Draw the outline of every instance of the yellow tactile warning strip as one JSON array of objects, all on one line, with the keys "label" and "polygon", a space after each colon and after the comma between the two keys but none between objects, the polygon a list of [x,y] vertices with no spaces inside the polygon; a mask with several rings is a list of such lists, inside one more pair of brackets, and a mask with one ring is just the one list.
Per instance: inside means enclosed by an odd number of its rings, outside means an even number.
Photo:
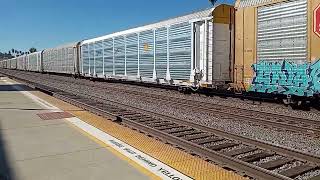
[{"label": "yellow tactile warning strip", "polygon": [[[235,179],[235,180],[246,179],[232,172],[224,169],[220,167],[188,154],[182,151],[164,143],[156,140],[138,132],[126,127],[120,125],[101,117],[64,102],[60,100],[40,92],[31,92],[35,95],[41,98],[55,106],[65,111],[70,113],[79,118],[83,121],[105,132],[147,154],[181,172],[188,176],[198,180],[224,180]],[[154,175],[152,179],[157,179]]]},{"label": "yellow tactile warning strip", "polygon": [[[101,146],[106,148],[114,154],[118,156],[121,159],[128,162],[129,164],[133,166],[141,172],[148,176],[153,180],[161,180],[161,178],[157,176],[143,167],[138,164],[134,161],[124,155],[120,153],[116,150],[107,145],[103,142],[98,139],[90,134],[84,131],[79,131],[81,132],[88,137],[97,143],[101,145]],[[79,128],[73,125],[71,126],[77,129],[79,129]]]}]

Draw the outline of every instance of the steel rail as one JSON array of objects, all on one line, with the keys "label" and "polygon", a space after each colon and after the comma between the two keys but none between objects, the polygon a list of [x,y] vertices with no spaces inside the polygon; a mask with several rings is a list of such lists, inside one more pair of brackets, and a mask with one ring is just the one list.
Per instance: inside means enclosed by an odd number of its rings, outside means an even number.
[{"label": "steel rail", "polygon": [[[256,111],[244,109],[221,105],[200,101],[195,101],[182,98],[179,98],[171,96],[165,96],[157,94],[143,92],[143,93],[134,90],[130,91],[125,89],[116,87],[111,87],[113,88],[129,94],[133,94],[145,98],[150,98],[155,99],[159,102],[167,102],[167,104],[174,105],[182,107],[187,107],[193,109],[197,109],[215,115],[219,114],[227,119],[231,117],[235,120],[241,120],[254,122],[278,128],[282,128],[288,130],[313,135],[320,136],[320,129],[306,127],[304,124],[297,124],[300,123],[305,123],[311,126],[315,125],[319,127],[320,121],[313,120],[301,118],[294,118],[294,117],[277,114]],[[101,91],[101,86],[96,85],[93,83],[91,87],[97,87],[96,92],[97,90]],[[280,119],[287,122],[289,123],[282,122],[278,122],[277,120],[270,120],[271,118]],[[233,111],[225,110],[221,107],[228,108],[232,108]],[[210,105],[209,107],[205,107],[202,103],[206,103],[205,106]],[[107,86],[103,89],[108,91]],[[259,118],[262,116],[268,119]],[[232,112],[236,109],[239,111],[235,112]],[[65,82],[70,82],[69,80],[65,80]],[[255,115],[259,115],[260,117],[255,117]],[[82,83],[80,84],[86,85],[86,83]],[[250,114],[247,113],[254,113],[254,115]],[[295,123],[291,123],[294,121]]]},{"label": "steel rail", "polygon": [[[108,102],[122,106],[126,106],[128,108],[145,113],[156,115],[157,117],[161,117],[167,119],[169,119],[176,122],[190,126],[195,127],[199,129],[217,134],[232,139],[250,144],[254,144],[259,147],[263,149],[268,149],[277,152],[283,152],[283,155],[287,155],[298,158],[300,160],[305,161],[309,161],[318,164],[320,164],[320,157],[312,154],[299,151],[285,147],[280,146],[265,142],[237,135],[225,132],[221,130],[201,125],[194,123],[190,121],[183,120],[170,116],[143,109],[132,106],[125,104],[120,103],[117,101],[106,99],[100,96],[95,96],[86,94],[86,96],[88,96],[96,99],[99,101]],[[24,81],[24,78],[20,80]]]},{"label": "steel rail", "polygon": [[[123,122],[127,125],[134,127],[138,129],[155,135],[165,140],[186,148],[191,149],[199,153],[203,156],[210,158],[214,161],[218,161],[222,163],[226,163],[230,166],[239,171],[243,170],[247,172],[247,174],[264,179],[291,179],[281,175],[261,168],[253,165],[249,163],[238,160],[224,155],[215,151],[210,150],[203,148],[203,147],[185,140],[160,131],[156,130],[133,121],[105,111],[77,100],[71,99],[62,94],[70,94],[63,89],[54,90],[58,88],[53,89],[35,82],[27,81],[28,84],[30,83],[33,87],[52,93],[52,95],[58,98],[66,100],[70,102],[75,105],[86,107],[90,110],[96,113],[103,114],[107,116],[112,116],[117,119],[121,118]],[[243,142],[256,145],[260,147],[263,146],[267,149],[274,151],[280,154],[289,155],[299,159],[304,160],[310,161],[318,164],[320,163],[319,157],[307,157],[306,159],[306,154],[286,149],[272,145],[261,142],[258,143],[259,145],[256,144],[255,140],[248,139],[247,141],[244,141],[244,138],[240,136],[231,134],[218,130],[210,128],[187,121],[179,119],[169,116],[144,110],[140,108],[138,108],[120,103],[115,101],[104,99],[104,101],[126,107],[130,109],[134,109],[145,113],[149,113],[154,116],[163,118],[175,122],[199,129],[226,137]],[[101,97],[85,94],[84,95],[96,100],[101,98]],[[22,81],[26,81],[26,80],[22,78],[17,78]],[[239,169],[239,165],[242,167]]]}]

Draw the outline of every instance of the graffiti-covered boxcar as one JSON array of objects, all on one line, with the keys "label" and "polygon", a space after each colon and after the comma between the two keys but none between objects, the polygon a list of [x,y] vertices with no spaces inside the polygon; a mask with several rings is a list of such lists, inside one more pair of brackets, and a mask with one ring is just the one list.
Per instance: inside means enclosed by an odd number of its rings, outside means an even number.
[{"label": "graffiti-covered boxcar", "polygon": [[248,91],[263,93],[267,93],[302,96],[313,96],[320,93],[320,64],[319,60],[320,56],[320,0],[266,0],[262,1],[244,0],[238,0],[236,4],[236,36],[235,71],[234,76],[236,85]]}]

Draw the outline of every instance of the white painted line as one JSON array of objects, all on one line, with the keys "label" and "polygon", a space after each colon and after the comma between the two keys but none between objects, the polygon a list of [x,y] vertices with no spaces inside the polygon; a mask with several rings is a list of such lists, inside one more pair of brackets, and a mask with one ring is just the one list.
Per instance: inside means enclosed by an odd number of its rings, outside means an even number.
[{"label": "white painted line", "polygon": [[153,173],[163,179],[176,180],[190,180],[193,179],[183,174],[167,165],[152,157],[127,144],[108,134],[84,122],[77,118],[67,118],[68,121],[77,127],[88,133],[116,150],[127,157]]},{"label": "white painted line", "polygon": [[[187,176],[167,165],[152,157],[129,145],[110,135],[86,123],[78,118],[74,117],[65,119],[77,127],[111,147],[123,155],[132,160],[149,171],[163,179],[172,180],[191,180],[193,179]],[[14,88],[18,90],[27,97],[31,99],[43,107],[48,109],[52,109],[56,112],[61,112],[62,110],[46,101],[34,95],[29,92],[25,91],[20,87],[11,82],[7,81],[6,83],[14,86]]]}]

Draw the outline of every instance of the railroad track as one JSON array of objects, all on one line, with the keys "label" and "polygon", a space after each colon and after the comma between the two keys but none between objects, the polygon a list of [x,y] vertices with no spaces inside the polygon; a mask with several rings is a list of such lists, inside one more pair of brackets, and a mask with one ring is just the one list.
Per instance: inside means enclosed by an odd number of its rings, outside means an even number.
[{"label": "railroad track", "polygon": [[[190,100],[185,98],[179,98],[175,97],[137,91],[124,89],[125,88],[112,87],[113,89],[110,91],[123,92],[130,94],[133,94],[140,97],[153,99],[164,103],[181,107],[184,107],[208,113],[221,119],[230,119],[240,121],[247,121],[256,122],[274,127],[278,127],[286,129],[293,131],[300,132],[317,136],[320,136],[320,121],[313,120],[282,115],[264,112],[251,110],[232,107],[215,104],[201,101]],[[103,82],[96,86],[100,88],[102,87],[106,89],[110,88],[109,86],[103,85]]]},{"label": "railroad track", "polygon": [[[76,82],[83,85],[90,85],[91,88],[95,88],[93,92],[98,92],[107,91],[111,93],[119,92],[141,97],[145,100],[148,98],[152,101],[160,102],[168,105],[181,108],[181,107],[203,112],[209,114],[213,117],[221,119],[227,119],[235,121],[243,121],[263,124],[264,126],[268,126],[274,128],[282,128],[282,129],[296,132],[306,134],[313,136],[318,137],[320,136],[320,121],[281,115],[272,113],[263,112],[220,105],[201,101],[197,101],[191,100],[184,98],[179,98],[171,96],[167,96],[159,94],[142,92],[131,89],[130,90],[123,88],[116,87],[97,82],[95,83],[84,80],[84,82]],[[53,76],[58,79],[61,83],[63,81],[67,83],[71,82],[64,77]]]},{"label": "railroad track", "polygon": [[[115,120],[120,121],[126,125],[152,135],[163,140],[179,146],[193,153],[200,155],[205,158],[221,164],[240,172],[244,172],[248,175],[260,179],[289,179],[314,170],[319,168],[320,162],[320,158],[306,153],[298,152],[280,147],[275,146],[221,131],[203,126],[197,124],[161,114],[148,111],[114,101],[105,99],[101,95],[76,91],[76,90],[69,86],[63,85],[58,82],[51,82],[46,79],[36,78],[31,81],[25,80],[26,76],[20,74],[20,77],[14,76],[13,77],[26,82],[31,86],[42,90],[68,102],[101,115],[111,117]],[[279,172],[274,170],[287,164],[296,164],[290,168]],[[265,162],[259,160],[270,157],[278,157]]]}]

